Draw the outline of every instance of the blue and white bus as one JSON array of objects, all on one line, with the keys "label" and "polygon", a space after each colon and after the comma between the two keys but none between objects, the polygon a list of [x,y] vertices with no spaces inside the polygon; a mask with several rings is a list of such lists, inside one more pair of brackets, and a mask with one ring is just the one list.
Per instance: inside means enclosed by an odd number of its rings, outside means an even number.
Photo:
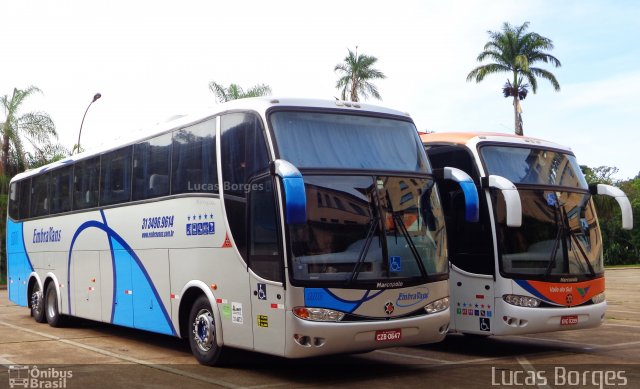
[{"label": "blue and white bus", "polygon": [[[197,360],[206,365],[221,362],[226,346],[294,358],[441,341],[450,327],[447,246],[442,211],[429,164],[411,117],[398,111],[356,103],[290,99],[257,98],[229,102],[204,115],[181,117],[113,147],[77,155],[44,167],[17,175],[11,180],[7,236],[9,299],[30,309],[35,320],[57,326],[72,316],[186,338]],[[468,207],[477,207],[477,196],[470,196]]]}]

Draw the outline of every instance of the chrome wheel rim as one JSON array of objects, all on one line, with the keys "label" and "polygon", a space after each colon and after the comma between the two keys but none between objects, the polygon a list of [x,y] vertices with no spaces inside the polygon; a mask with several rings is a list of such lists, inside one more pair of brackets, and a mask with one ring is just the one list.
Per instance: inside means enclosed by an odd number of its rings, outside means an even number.
[{"label": "chrome wheel rim", "polygon": [[56,307],[57,303],[56,298],[56,294],[52,292],[47,294],[47,299],[46,308],[47,314],[49,318],[52,318],[56,316]]},{"label": "chrome wheel rim", "polygon": [[193,337],[198,348],[205,353],[212,349],[215,336],[215,331],[213,319],[211,312],[206,309],[201,309],[196,316],[192,325],[192,329]]},{"label": "chrome wheel rim", "polygon": [[31,304],[33,316],[38,316],[41,314],[42,306],[42,294],[36,285],[36,290],[32,293],[31,300]]}]

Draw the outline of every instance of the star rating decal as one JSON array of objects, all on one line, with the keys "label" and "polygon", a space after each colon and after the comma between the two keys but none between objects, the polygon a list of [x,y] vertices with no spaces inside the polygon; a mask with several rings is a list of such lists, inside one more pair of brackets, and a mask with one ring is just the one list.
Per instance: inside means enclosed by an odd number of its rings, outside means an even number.
[{"label": "star rating decal", "polygon": [[195,215],[197,214],[195,214],[187,216],[187,220],[189,221],[194,220],[203,220],[214,219],[214,215],[212,213],[208,214],[204,213],[202,214]]}]

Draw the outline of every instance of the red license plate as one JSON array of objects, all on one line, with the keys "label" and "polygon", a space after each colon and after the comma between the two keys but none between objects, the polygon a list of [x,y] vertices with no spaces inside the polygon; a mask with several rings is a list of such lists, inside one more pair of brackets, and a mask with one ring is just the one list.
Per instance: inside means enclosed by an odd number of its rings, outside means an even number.
[{"label": "red license plate", "polygon": [[394,329],[390,330],[379,330],[375,332],[375,340],[378,342],[399,341],[401,338],[402,332],[401,334],[401,329]]},{"label": "red license plate", "polygon": [[578,324],[578,316],[576,315],[573,315],[569,316],[562,316],[561,319],[560,324],[564,326],[565,325],[574,325]]}]

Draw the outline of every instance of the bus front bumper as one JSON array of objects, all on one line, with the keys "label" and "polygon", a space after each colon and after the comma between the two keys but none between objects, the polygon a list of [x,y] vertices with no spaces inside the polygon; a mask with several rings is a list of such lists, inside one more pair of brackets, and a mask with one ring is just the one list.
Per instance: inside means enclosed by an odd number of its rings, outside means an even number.
[{"label": "bus front bumper", "polygon": [[496,314],[493,322],[492,335],[514,335],[591,328],[597,327],[603,323],[607,304],[605,302],[583,306],[572,307],[542,308],[530,308],[515,306],[507,303],[500,299],[496,299]]},{"label": "bus front bumper", "polygon": [[322,322],[303,320],[295,317],[290,310],[287,314],[285,357],[290,358],[300,358],[333,354],[369,351],[382,348],[417,345],[438,342],[444,339],[449,327],[450,317],[450,311],[447,309],[437,313],[404,319],[360,322]]}]

